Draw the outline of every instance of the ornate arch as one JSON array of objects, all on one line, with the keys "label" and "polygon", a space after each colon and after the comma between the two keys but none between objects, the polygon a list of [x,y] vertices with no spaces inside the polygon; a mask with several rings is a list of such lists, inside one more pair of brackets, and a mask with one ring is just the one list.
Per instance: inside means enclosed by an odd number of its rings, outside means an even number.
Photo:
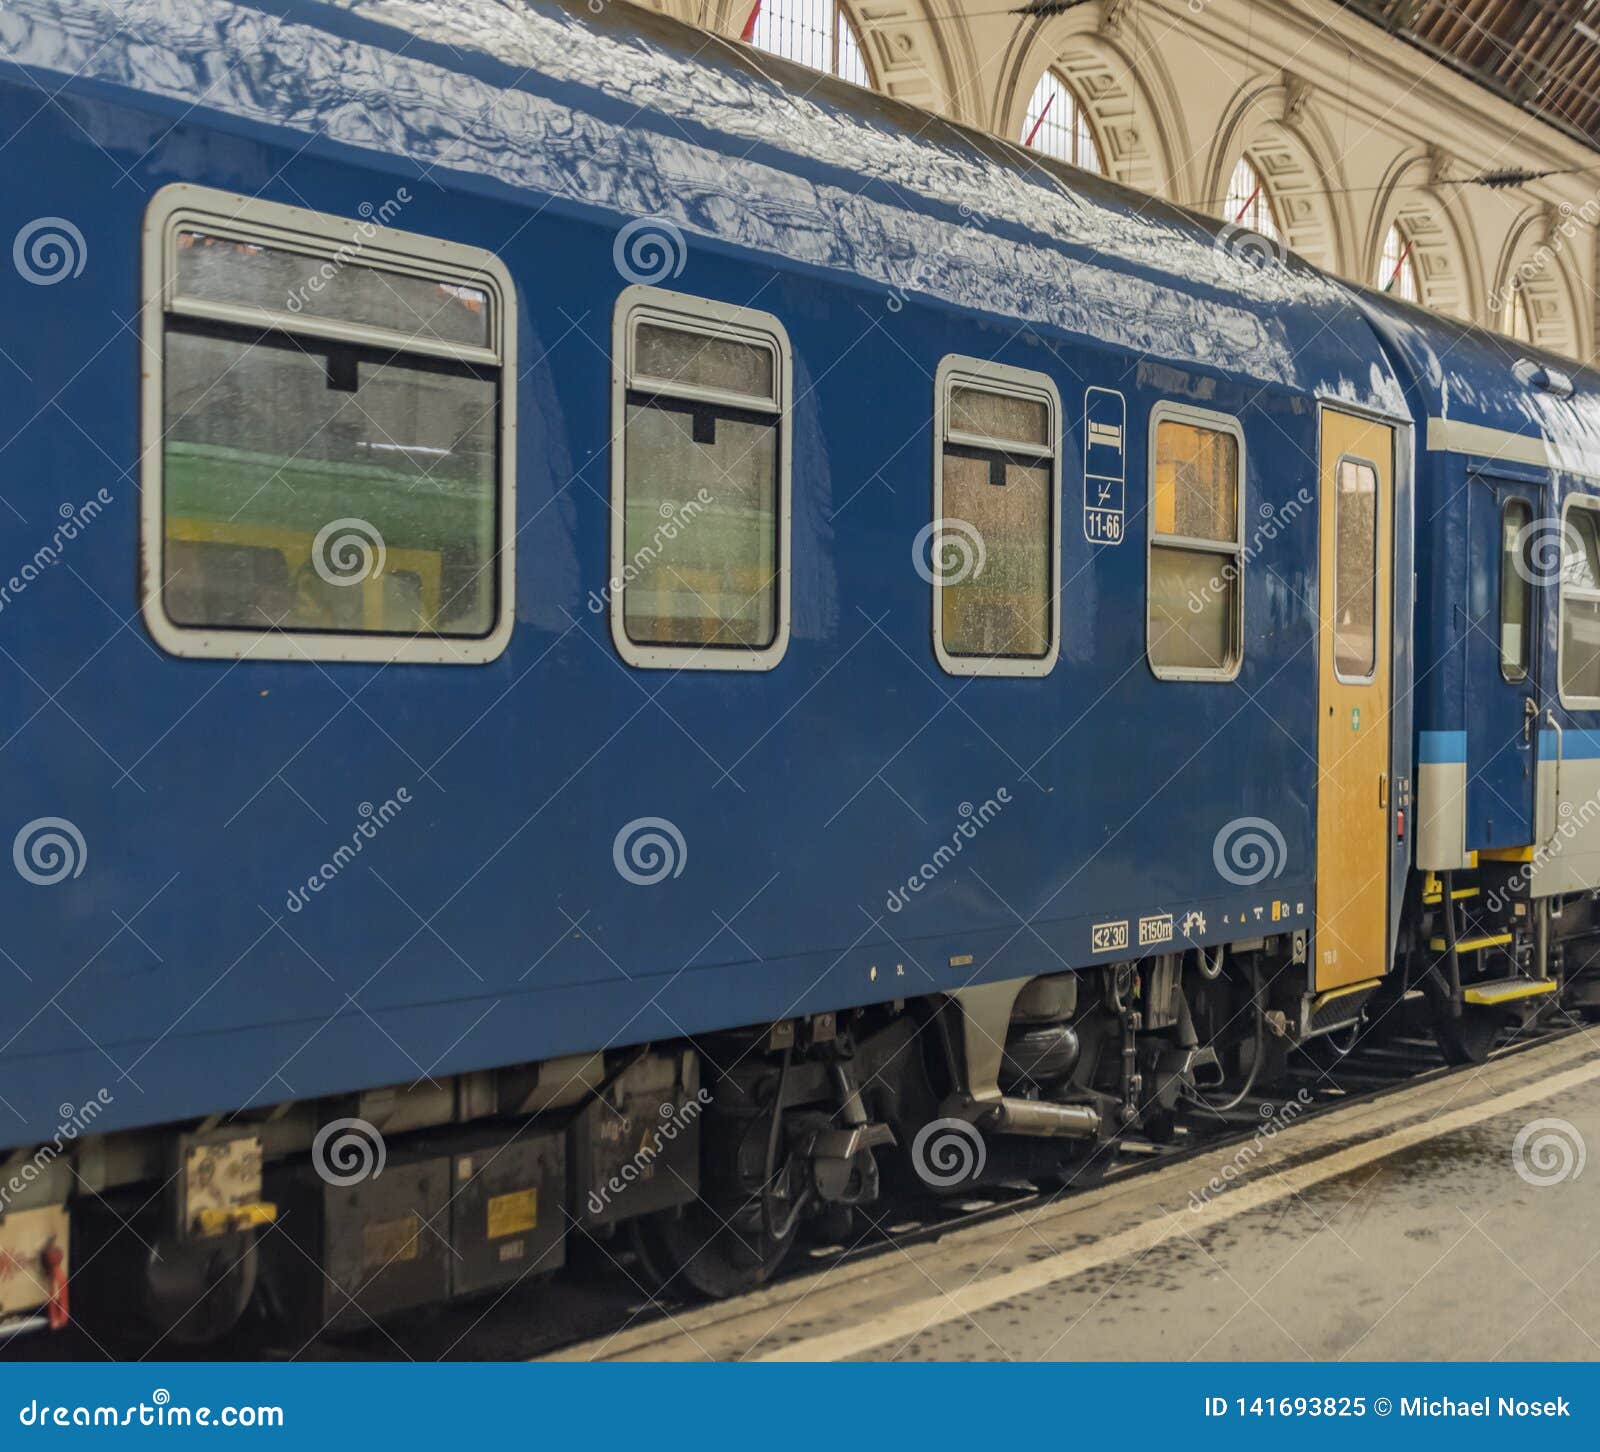
[{"label": "ornate arch", "polygon": [[1442,185],[1452,164],[1443,152],[1435,150],[1403,153],[1388,169],[1378,189],[1360,255],[1360,281],[1370,285],[1376,275],[1389,225],[1398,224],[1410,243],[1425,306],[1468,322],[1484,320],[1484,271],[1470,218],[1460,202],[1460,188]]},{"label": "ornate arch", "polygon": [[[1180,144],[1184,131],[1174,103],[1177,92],[1140,25],[1117,0],[1105,1],[1020,25],[1002,61],[1001,77],[992,112],[975,120],[1010,140],[1017,140],[1032,91],[1046,70],[1054,68],[1078,95],[1100,148],[1108,176],[1153,195],[1177,199],[1183,191],[1174,158],[1188,154]],[[1137,68],[1124,46],[1141,56]]]},{"label": "ornate arch", "polygon": [[[963,121],[976,105],[978,64],[965,21],[950,18],[931,0],[837,0],[858,36],[876,89],[888,96]],[[654,0],[663,10],[730,38],[737,38],[744,29],[754,0]]]},{"label": "ornate arch", "polygon": [[1206,167],[1201,206],[1218,215],[1238,158],[1247,157],[1262,177],[1273,202],[1275,215],[1287,246],[1323,268],[1349,277],[1359,273],[1349,241],[1354,229],[1349,219],[1335,141],[1317,113],[1311,85],[1287,72],[1280,79],[1251,81],[1235,98],[1218,129]]},{"label": "ornate arch", "polygon": [[1509,230],[1493,273],[1494,284],[1486,303],[1485,322],[1498,330],[1503,327],[1506,302],[1513,284],[1520,280],[1528,307],[1536,345],[1576,359],[1588,358],[1592,341],[1579,302],[1581,291],[1574,271],[1573,250],[1578,244],[1588,245],[1589,228],[1555,206],[1533,206],[1520,215]]}]

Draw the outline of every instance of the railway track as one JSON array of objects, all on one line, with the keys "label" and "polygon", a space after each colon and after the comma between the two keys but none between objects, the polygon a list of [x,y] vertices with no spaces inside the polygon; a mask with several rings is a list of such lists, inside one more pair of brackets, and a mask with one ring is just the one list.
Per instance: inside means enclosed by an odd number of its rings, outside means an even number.
[{"label": "railway track", "polygon": [[[1297,1127],[1340,1109],[1475,1071],[1475,1066],[1445,1065],[1430,1038],[1408,1035],[1356,1050],[1329,1070],[1297,1056],[1288,1079],[1274,1094],[1249,1095],[1228,1110],[1193,1107],[1180,1116],[1171,1139],[1162,1143],[1134,1133],[1110,1142],[1075,1183],[1047,1190],[1024,1185],[883,1206],[875,1217],[859,1219],[848,1242],[801,1247],[767,1289],[930,1243],[1251,1140],[1266,1125],[1292,1120]],[[335,1337],[288,1338],[265,1321],[246,1327],[202,1354],[221,1360],[524,1359],[552,1356],[572,1346],[672,1322],[698,1302],[651,1297],[628,1251],[574,1236],[568,1266],[553,1276],[519,1286],[493,1300],[459,1303],[407,1314],[394,1322]],[[99,1341],[79,1326],[61,1333],[24,1338],[0,1348],[0,1358],[20,1360],[102,1359],[110,1355],[170,1359],[188,1354],[184,1346]],[[1497,1049],[1492,1060],[1502,1061],[1580,1033],[1582,1026],[1564,1016],[1560,1021],[1533,1025]]]}]

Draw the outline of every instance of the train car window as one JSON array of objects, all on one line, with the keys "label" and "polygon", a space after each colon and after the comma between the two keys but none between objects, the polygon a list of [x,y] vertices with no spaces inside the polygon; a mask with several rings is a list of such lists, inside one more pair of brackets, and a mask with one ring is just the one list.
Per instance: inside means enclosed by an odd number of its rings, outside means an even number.
[{"label": "train car window", "polygon": [[624,291],[615,316],[612,566],[608,588],[613,639],[625,661],[644,668],[771,669],[783,655],[789,634],[789,415],[791,370],[788,338],[776,317],[642,286]]},{"label": "train car window", "polygon": [[1147,649],[1153,672],[1162,679],[1223,680],[1234,678],[1241,666],[1243,642],[1243,569],[1242,526],[1244,482],[1243,433],[1236,419],[1183,405],[1163,403],[1152,410],[1148,568]]},{"label": "train car window", "polygon": [[1559,674],[1562,705],[1600,709],[1600,499],[1575,496],[1567,500],[1561,548]]},{"label": "train car window", "polygon": [[176,291],[181,296],[198,301],[288,310],[294,314],[344,322],[417,339],[492,347],[492,317],[485,289],[428,276],[413,276],[348,262],[308,276],[305,253],[252,240],[241,243],[198,227],[179,233],[176,261]]},{"label": "train car window", "polygon": [[1500,570],[1500,655],[1502,676],[1509,682],[1517,683],[1527,679],[1532,645],[1533,595],[1533,568],[1530,556],[1532,509],[1526,500],[1513,498],[1506,503],[1501,519],[1502,548]]},{"label": "train car window", "polygon": [[1336,473],[1333,612],[1334,667],[1337,678],[1348,683],[1370,680],[1376,668],[1378,481],[1375,465],[1348,457],[1340,459]]},{"label": "train car window", "polygon": [[238,658],[478,663],[503,652],[512,623],[512,469],[514,341],[511,280],[494,256],[477,249],[180,184],[154,198],[146,218],[146,438],[142,547],[149,590],[144,617],[161,646],[176,654]]},{"label": "train car window", "polygon": [[933,632],[936,658],[947,672],[960,675],[1033,676],[1048,673],[1059,654],[1059,398],[1047,375],[952,355],[942,361],[936,380],[935,518],[919,545],[919,565],[933,586]]}]

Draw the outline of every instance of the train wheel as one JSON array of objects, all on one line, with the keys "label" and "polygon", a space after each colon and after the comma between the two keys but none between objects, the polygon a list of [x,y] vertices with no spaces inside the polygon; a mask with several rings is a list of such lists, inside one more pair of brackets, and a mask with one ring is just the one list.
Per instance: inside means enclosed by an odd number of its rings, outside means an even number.
[{"label": "train wheel", "polygon": [[1435,1037],[1441,1052],[1448,1063],[1455,1065],[1480,1064],[1487,1061],[1507,1022],[1505,1014],[1489,1009],[1466,1006],[1459,1017],[1451,1016],[1447,1006],[1441,1004],[1437,1010],[1434,1022]]},{"label": "train wheel", "polygon": [[171,1243],[157,1246],[145,1268],[145,1316],[152,1323],[163,1327],[173,1343],[196,1346],[216,1340],[237,1326],[254,1293],[259,1267],[255,1231],[221,1237],[206,1245],[178,1247]]},{"label": "train wheel", "polygon": [[76,1225],[80,1271],[73,1275],[73,1308],[97,1338],[110,1338],[141,1353],[155,1346],[199,1346],[218,1340],[237,1326],[256,1291],[259,1260],[256,1231],[250,1230],[201,1241],[180,1242],[170,1237],[147,1211],[124,1219],[111,1205],[100,1203],[85,1207]]},{"label": "train wheel", "polygon": [[775,1239],[762,1229],[729,1223],[700,1201],[680,1212],[664,1212],[630,1221],[630,1240],[657,1293],[723,1299],[752,1291],[768,1281],[782,1263],[796,1239],[796,1227],[792,1226],[781,1239]]}]

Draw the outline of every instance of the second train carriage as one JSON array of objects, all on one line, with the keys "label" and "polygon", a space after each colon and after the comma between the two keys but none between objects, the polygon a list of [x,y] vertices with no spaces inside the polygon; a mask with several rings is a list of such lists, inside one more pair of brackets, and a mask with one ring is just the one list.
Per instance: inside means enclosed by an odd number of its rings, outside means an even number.
[{"label": "second train carriage", "polygon": [[1406,388],[1417,430],[1416,825],[1404,981],[1424,984],[1443,1005],[1440,1040],[1453,1057],[1478,1057],[1507,1022],[1563,991],[1569,1006],[1593,1001],[1594,888],[1600,881],[1600,781],[1594,761],[1600,697],[1600,379],[1592,370],[1375,295],[1363,303]]},{"label": "second train carriage", "polygon": [[[16,1183],[0,1217],[7,1315],[57,1315],[75,1262],[126,1277],[122,1301],[197,1335],[229,1324],[266,1268],[277,1302],[319,1325],[504,1285],[560,1264],[567,1228],[629,1232],[663,1281],[722,1293],[767,1275],[809,1216],[837,1217],[915,1171],[933,1125],[983,1147],[990,1175],[1069,1176],[1130,1125],[1161,1134],[1181,1103],[1266,1084],[1295,1047],[1392,1019],[1413,990],[1433,993],[1452,1052],[1482,1052],[1487,1025],[1538,1001],[1590,907],[1581,856],[1561,865],[1559,915],[1485,874],[1486,852],[1528,850],[1513,814],[1453,790],[1439,738],[1473,729],[1469,647],[1437,622],[1466,609],[1448,472],[1495,429],[1578,470],[1541,480],[1580,493],[1585,374],[1513,359],[1343,287],[1185,213],[861,92],[701,38],[659,17],[538,4],[173,3],[142,8],[19,0],[6,10],[1,179],[70,245],[64,275],[40,252],[1,281],[20,357],[7,538],[21,549],[64,502],[74,527],[5,607],[15,872],[1,881],[14,1024],[0,1055]],[[1548,585],[1523,601],[1529,675],[1586,649],[1583,585],[1570,586],[1563,648]],[[1582,702],[1535,699],[1559,767],[1536,785],[1557,818],[1580,777]],[[1510,940],[1472,961],[1474,926],[1439,909],[1476,887],[1503,894]],[[375,1181],[335,1156],[352,1132],[388,1163]],[[1434,357],[1454,352],[1459,381],[1442,403]]]}]

